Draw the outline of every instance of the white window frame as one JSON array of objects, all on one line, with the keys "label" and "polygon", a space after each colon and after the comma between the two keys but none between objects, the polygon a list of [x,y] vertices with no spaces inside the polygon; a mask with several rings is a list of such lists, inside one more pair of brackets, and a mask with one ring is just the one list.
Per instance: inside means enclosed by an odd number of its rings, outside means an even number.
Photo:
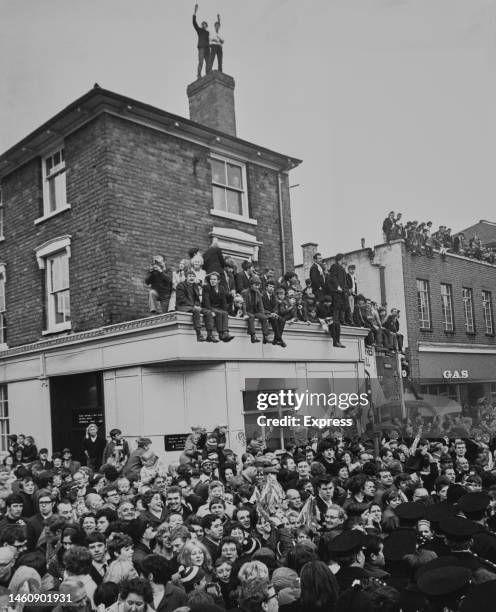
[{"label": "white window frame", "polygon": [[[71,235],[65,235],[51,240],[38,247],[35,251],[38,264],[40,270],[45,270],[45,292],[46,314],[46,329],[41,333],[46,334],[55,333],[72,329],[70,315],[68,320],[57,323],[56,321],[54,304],[53,299],[53,293],[51,289],[51,266],[55,257],[64,254],[68,259],[68,265],[70,265],[71,251]],[[69,285],[69,301],[70,299],[70,283]]]},{"label": "white window frame", "polygon": [[256,220],[249,219],[249,210],[247,188],[247,181],[246,164],[241,161],[216,154],[211,154],[210,159],[227,164],[231,164],[240,168],[243,185],[243,189],[237,189],[222,183],[215,182],[213,178],[213,170],[211,180],[212,190],[212,199],[213,197],[213,188],[216,187],[222,188],[227,191],[234,191],[241,194],[242,215],[230,212],[226,209],[220,209],[213,207],[210,212],[212,215],[246,221],[256,225]]},{"label": "white window frame", "polygon": [[0,187],[0,241],[4,241],[4,208],[3,191],[1,185]]},{"label": "white window frame", "polygon": [[418,314],[419,325],[421,329],[430,330],[431,328],[430,294],[429,280],[421,279],[416,279],[417,296]]},{"label": "white window frame", "polygon": [[0,452],[4,453],[8,451],[8,436],[10,432],[10,425],[8,407],[8,390],[6,384],[1,384],[0,387]]},{"label": "white window frame", "polygon": [[258,261],[259,249],[263,243],[257,240],[256,237],[243,231],[231,228],[213,227],[210,236],[217,239],[217,245],[226,257],[230,256],[240,260]]},{"label": "white window frame", "polygon": [[444,331],[449,332],[454,332],[453,304],[452,288],[451,284],[441,283],[440,287],[441,289],[441,301]]},{"label": "white window frame", "polygon": [[[71,208],[67,201],[66,176],[65,147],[61,145],[42,158],[43,201],[43,216],[35,220],[35,224],[39,223]],[[52,181],[55,181],[59,176],[63,186],[61,200],[60,202],[55,201],[55,208],[51,210],[50,186]],[[49,159],[54,157],[59,153],[62,159],[58,164],[53,166],[48,172],[47,168],[47,163]]]},{"label": "white window frame", "polygon": [[6,311],[6,297],[5,293],[6,283],[6,266],[4,263],[0,263],[0,349],[4,349],[7,348],[7,334]]},{"label": "white window frame", "polygon": [[492,292],[490,291],[482,290],[482,302],[484,318],[486,333],[486,335],[494,335],[494,321],[492,301]]},{"label": "white window frame", "polygon": [[475,333],[474,307],[473,292],[472,288],[462,287],[462,297],[464,314],[465,324],[465,329],[466,333]]}]

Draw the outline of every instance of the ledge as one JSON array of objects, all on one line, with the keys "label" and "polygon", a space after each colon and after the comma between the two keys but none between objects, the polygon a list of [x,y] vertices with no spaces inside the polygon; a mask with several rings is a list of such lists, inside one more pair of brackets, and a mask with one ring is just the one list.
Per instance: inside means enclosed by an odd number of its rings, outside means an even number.
[{"label": "ledge", "polygon": [[63,208],[53,211],[53,212],[38,218],[34,221],[34,224],[37,225],[69,210],[71,210],[71,206],[69,205]]},{"label": "ledge", "polygon": [[165,362],[174,362],[271,361],[284,362],[319,361],[356,363],[365,359],[364,340],[368,332],[365,328],[342,327],[342,341],[347,348],[343,349],[333,347],[329,337],[325,335],[319,324],[296,323],[287,326],[284,335],[288,345],[287,349],[269,344],[252,344],[248,335],[246,321],[229,318],[230,330],[235,339],[229,343],[197,343],[191,316],[187,313],[171,312],[77,333],[72,333],[0,351],[0,371],[20,360],[32,359],[44,354],[47,365],[46,375],[58,375],[69,372],[99,370]]}]

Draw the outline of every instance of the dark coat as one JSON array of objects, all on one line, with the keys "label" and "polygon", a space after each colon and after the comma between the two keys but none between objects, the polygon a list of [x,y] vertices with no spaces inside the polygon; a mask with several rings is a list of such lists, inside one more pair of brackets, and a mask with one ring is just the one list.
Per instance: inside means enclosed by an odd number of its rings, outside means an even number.
[{"label": "dark coat", "polygon": [[264,291],[262,294],[262,301],[264,309],[268,313],[273,313],[277,312],[277,300],[275,294],[270,295]]},{"label": "dark coat", "polygon": [[244,289],[241,294],[243,298],[245,303],[246,311],[249,314],[265,314],[261,293],[252,289]]},{"label": "dark coat", "polygon": [[178,310],[191,308],[195,306],[200,306],[200,296],[198,286],[195,284],[190,286],[185,280],[177,285],[176,290],[176,306]]},{"label": "dark coat", "polygon": [[225,265],[225,261],[222,250],[216,246],[212,246],[203,253],[203,267],[207,274],[208,274],[214,271],[218,272],[222,276]]},{"label": "dark coat", "polygon": [[221,285],[217,285],[218,291],[216,291],[210,284],[206,284],[203,288],[203,307],[207,309],[216,309],[220,310],[227,311],[228,307],[227,300],[227,295],[225,289]]},{"label": "dark coat", "polygon": [[147,276],[145,280],[145,284],[148,285],[157,292],[160,299],[165,299],[170,298],[173,286],[172,281],[172,274],[167,268],[163,271],[154,270],[152,269]]},{"label": "dark coat", "polygon": [[236,289],[238,293],[242,293],[243,290],[251,288],[250,287],[250,278],[246,275],[245,271],[241,271],[235,274],[235,281]]},{"label": "dark coat", "polygon": [[310,268],[309,275],[311,283],[313,293],[316,294],[320,292],[323,288],[325,283],[325,273],[323,274],[320,269],[324,270],[323,266],[318,266],[315,262]]},{"label": "dark coat", "polygon": [[347,288],[347,273],[344,267],[341,264],[333,263],[329,270],[328,278],[326,280],[326,287],[329,287],[332,293],[338,292],[338,285],[344,292]]}]

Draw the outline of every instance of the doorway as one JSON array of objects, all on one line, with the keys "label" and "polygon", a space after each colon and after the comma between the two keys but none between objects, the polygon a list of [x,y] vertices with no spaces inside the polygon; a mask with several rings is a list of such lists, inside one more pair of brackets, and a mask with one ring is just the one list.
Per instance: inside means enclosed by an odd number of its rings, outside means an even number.
[{"label": "doorway", "polygon": [[53,451],[61,451],[66,447],[71,448],[74,460],[82,461],[82,444],[89,422],[95,422],[99,429],[99,435],[105,438],[105,419],[103,389],[103,372],[93,372],[84,374],[56,377],[50,378],[50,392]]}]

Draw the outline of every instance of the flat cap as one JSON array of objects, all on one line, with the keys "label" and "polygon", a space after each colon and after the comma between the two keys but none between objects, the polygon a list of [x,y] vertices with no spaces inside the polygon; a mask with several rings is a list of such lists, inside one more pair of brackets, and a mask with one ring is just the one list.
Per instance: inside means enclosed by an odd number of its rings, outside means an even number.
[{"label": "flat cap", "polygon": [[417,581],[417,585],[420,591],[427,596],[438,597],[444,597],[455,593],[464,587],[469,583],[472,573],[468,568],[457,566],[446,566],[427,571],[422,574]]},{"label": "flat cap", "polygon": [[456,516],[441,520],[439,524],[440,531],[453,540],[462,541],[468,540],[478,531],[479,527],[473,522],[465,518],[457,517]]},{"label": "flat cap", "polygon": [[367,544],[367,538],[366,534],[358,530],[352,530],[350,531],[345,531],[334,538],[330,544],[330,551],[340,556],[344,556],[353,554],[361,550]]},{"label": "flat cap", "polygon": [[394,511],[397,517],[401,519],[413,521],[417,521],[424,517],[425,510],[425,506],[417,502],[406,502],[399,505]]},{"label": "flat cap", "polygon": [[484,513],[490,503],[491,499],[488,494],[481,492],[471,492],[460,497],[457,504],[459,509],[468,517],[479,514]]},{"label": "flat cap", "polygon": [[436,523],[444,519],[452,517],[456,515],[457,511],[454,505],[446,501],[445,501],[429,505],[431,506],[426,506],[425,511],[424,518],[429,521]]},{"label": "flat cap", "polygon": [[415,531],[412,529],[399,529],[392,532],[384,541],[384,557],[390,561],[399,561],[403,559],[405,555],[412,554],[416,551],[417,537]]}]

